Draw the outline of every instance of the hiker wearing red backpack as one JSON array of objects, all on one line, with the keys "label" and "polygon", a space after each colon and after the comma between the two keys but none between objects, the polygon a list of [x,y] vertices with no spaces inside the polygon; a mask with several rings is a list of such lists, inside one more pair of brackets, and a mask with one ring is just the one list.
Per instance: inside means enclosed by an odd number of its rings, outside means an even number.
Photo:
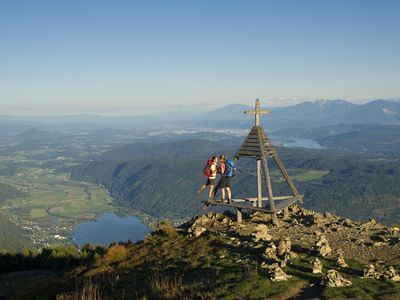
[{"label": "hiker wearing red backpack", "polygon": [[206,165],[204,168],[204,175],[208,177],[206,183],[200,187],[200,188],[197,192],[197,193],[201,193],[208,185],[209,187],[208,201],[212,201],[213,199],[213,193],[215,181],[217,173],[217,168],[218,158],[217,156],[213,156],[211,160],[208,160]]}]

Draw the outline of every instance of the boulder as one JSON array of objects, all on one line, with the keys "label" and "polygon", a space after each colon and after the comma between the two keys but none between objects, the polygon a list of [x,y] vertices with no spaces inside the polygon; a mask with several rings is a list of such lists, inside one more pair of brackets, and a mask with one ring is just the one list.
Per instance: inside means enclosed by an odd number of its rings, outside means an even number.
[{"label": "boulder", "polygon": [[198,237],[203,234],[206,230],[206,228],[202,227],[197,227],[193,230],[192,234],[196,237]]},{"label": "boulder", "polygon": [[323,278],[320,284],[326,287],[348,287],[352,285],[351,281],[345,278],[338,272],[336,270],[330,269],[327,273]]}]

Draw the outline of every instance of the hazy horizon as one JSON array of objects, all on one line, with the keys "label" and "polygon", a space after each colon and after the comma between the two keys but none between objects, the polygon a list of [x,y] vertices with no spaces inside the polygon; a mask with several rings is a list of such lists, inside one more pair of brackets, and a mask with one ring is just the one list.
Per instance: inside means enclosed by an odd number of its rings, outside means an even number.
[{"label": "hazy horizon", "polygon": [[[217,104],[211,103],[197,103],[190,105],[170,105],[148,106],[114,107],[102,107],[93,108],[87,107],[61,111],[56,107],[44,109],[39,107],[39,109],[32,107],[28,109],[25,108],[21,109],[16,108],[8,110],[1,110],[0,117],[38,117],[43,116],[54,117],[87,115],[112,117],[135,116],[142,116],[156,114],[172,114],[176,112],[201,113],[210,111],[230,105],[246,105],[250,107],[254,105],[254,100],[249,100],[249,101],[238,103],[221,103]],[[263,107],[274,108],[292,106],[306,102],[327,101],[343,100],[355,104],[360,105],[378,100],[393,101],[400,101],[400,99],[373,99],[354,101],[343,99],[306,99],[302,100],[298,99],[277,99],[267,100],[261,99],[261,103]]]}]

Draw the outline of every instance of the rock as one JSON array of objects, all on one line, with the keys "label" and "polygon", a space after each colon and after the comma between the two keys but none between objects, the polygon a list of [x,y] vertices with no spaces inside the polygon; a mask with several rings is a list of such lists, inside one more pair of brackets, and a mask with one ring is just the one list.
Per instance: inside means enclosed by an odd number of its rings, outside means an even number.
[{"label": "rock", "polygon": [[343,253],[341,250],[338,250],[337,264],[341,267],[343,268],[347,268],[348,266],[348,265],[345,261]]},{"label": "rock", "polygon": [[268,215],[264,213],[256,211],[256,212],[252,213],[250,218],[252,222],[267,222],[271,219],[270,215]]},{"label": "rock", "polygon": [[193,231],[193,235],[196,237],[198,237],[206,231],[206,228],[202,227],[196,227]]},{"label": "rock", "polygon": [[271,241],[272,239],[272,235],[269,234],[267,225],[263,224],[257,224],[255,228],[254,227],[254,231],[252,234],[256,242],[260,240],[265,241]]},{"label": "rock", "polygon": [[373,244],[373,246],[378,247],[384,246],[388,244],[384,242],[377,242]]},{"label": "rock", "polygon": [[327,273],[323,278],[320,284],[326,287],[348,287],[352,285],[351,281],[345,278],[339,273],[336,270],[330,269]]},{"label": "rock", "polygon": [[343,223],[343,225],[349,227],[353,227],[353,223],[351,219],[346,218]]},{"label": "rock", "polygon": [[282,268],[275,264],[274,264],[270,266],[269,275],[270,279],[275,282],[282,281],[286,281],[290,278],[292,277],[292,276],[285,273]]},{"label": "rock", "polygon": [[232,221],[230,218],[226,217],[224,217],[221,222],[222,224],[229,225],[233,222]]},{"label": "rock", "polygon": [[316,258],[313,263],[313,269],[312,273],[315,274],[322,273],[322,270],[323,266],[321,262],[318,258]]},{"label": "rock", "polygon": [[378,279],[380,276],[381,275],[377,272],[376,271],[374,265],[368,265],[368,267],[363,270],[363,278],[374,278]]},{"label": "rock", "polygon": [[263,256],[267,259],[272,260],[278,260],[277,253],[277,249],[274,243],[272,242],[270,242],[267,246],[267,247],[264,252]]},{"label": "rock", "polygon": [[384,272],[383,276],[388,279],[396,282],[400,282],[400,275],[397,274],[396,271],[393,266],[390,266],[389,269]]},{"label": "rock", "polygon": [[294,205],[289,208],[289,209],[292,213],[297,214],[300,210],[301,209],[297,206],[299,205]]},{"label": "rock", "polygon": [[289,237],[284,238],[286,239],[282,239],[279,241],[278,248],[278,255],[281,257],[285,255],[286,253],[289,254],[290,254],[291,248],[291,242]]},{"label": "rock", "polygon": [[332,251],[326,238],[325,235],[321,235],[320,240],[316,243],[315,247],[318,253],[323,257],[324,257],[330,254]]},{"label": "rock", "polygon": [[328,212],[324,212],[324,217],[330,219],[332,218],[332,214]]}]

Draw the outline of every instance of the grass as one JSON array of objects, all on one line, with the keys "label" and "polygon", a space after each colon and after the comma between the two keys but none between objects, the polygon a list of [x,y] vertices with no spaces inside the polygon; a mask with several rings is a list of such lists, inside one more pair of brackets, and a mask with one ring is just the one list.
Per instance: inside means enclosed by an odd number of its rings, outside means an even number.
[{"label": "grass", "polygon": [[[263,248],[233,244],[229,236],[224,236],[208,232],[197,238],[188,236],[179,229],[172,230],[168,222],[164,221],[159,224],[157,231],[140,242],[133,244],[127,243],[113,245],[96,258],[92,265],[84,265],[65,272],[52,281],[46,280],[46,292],[36,288],[44,283],[39,281],[27,284],[27,289],[34,292],[37,299],[44,295],[49,298],[68,299],[84,295],[95,298],[101,294],[102,298],[117,299],[127,298],[132,299],[290,299],[297,295],[307,298],[342,299],[395,299],[400,297],[400,285],[386,280],[360,279],[363,266],[356,261],[348,261],[350,267],[345,269],[337,269],[354,283],[350,288],[323,288],[318,286],[323,274],[312,274],[311,261],[316,257],[306,252],[302,253],[283,269],[293,277],[287,281],[277,283],[269,280],[266,270],[261,268]],[[319,258],[324,266],[324,272],[332,268],[338,268],[334,260]],[[49,291],[55,291],[50,296]],[[314,284],[315,289],[309,285]]]}]

